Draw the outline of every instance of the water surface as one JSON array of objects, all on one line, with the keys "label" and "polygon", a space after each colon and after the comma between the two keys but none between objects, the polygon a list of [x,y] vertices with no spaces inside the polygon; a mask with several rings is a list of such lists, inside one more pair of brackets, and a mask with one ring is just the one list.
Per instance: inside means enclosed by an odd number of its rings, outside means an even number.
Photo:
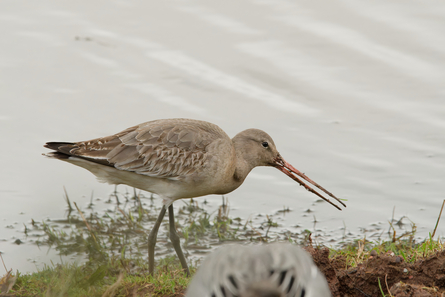
[{"label": "water surface", "polygon": [[[435,1],[392,3],[381,1],[356,2],[251,0],[216,2],[184,0],[155,2],[131,1],[92,2],[88,1],[40,1],[36,3],[6,0],[0,4],[0,130],[2,137],[0,183],[0,248],[9,266],[22,271],[31,271],[50,260],[58,261],[54,253],[38,249],[23,235],[24,225],[61,216],[65,208],[63,185],[73,200],[84,207],[88,204],[92,191],[96,197],[108,197],[115,187],[97,183],[90,173],[80,168],[42,157],[45,141],[77,141],[112,134],[139,123],[160,118],[185,117],[215,122],[231,136],[244,129],[255,127],[265,130],[271,135],[285,159],[327,189],[347,201],[348,208],[341,212],[326,203],[314,203],[316,198],[274,168],[257,168],[250,175],[242,187],[229,195],[233,216],[247,218],[251,215],[274,213],[285,206],[293,210],[279,223],[290,229],[296,225],[312,228],[315,215],[318,229],[337,231],[344,226],[356,233],[376,222],[385,223],[391,216],[395,205],[395,217],[407,216],[418,226],[419,236],[426,236],[433,228],[444,196],[445,156],[445,37],[445,4]],[[445,235],[442,223],[437,233]],[[25,244],[12,244],[20,238]]]}]

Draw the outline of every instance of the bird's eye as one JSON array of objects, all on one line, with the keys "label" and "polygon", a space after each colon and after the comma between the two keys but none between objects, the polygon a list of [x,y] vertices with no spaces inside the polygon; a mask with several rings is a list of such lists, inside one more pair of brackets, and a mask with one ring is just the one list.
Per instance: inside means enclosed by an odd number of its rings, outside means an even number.
[{"label": "bird's eye", "polygon": [[269,146],[268,142],[262,142],[262,146],[265,148],[267,148]]}]

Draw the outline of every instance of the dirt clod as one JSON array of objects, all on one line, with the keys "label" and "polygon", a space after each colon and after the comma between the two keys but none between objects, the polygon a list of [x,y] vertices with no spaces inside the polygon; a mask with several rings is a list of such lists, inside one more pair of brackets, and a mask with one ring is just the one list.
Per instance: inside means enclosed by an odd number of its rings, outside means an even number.
[{"label": "dirt clod", "polygon": [[346,260],[343,256],[339,256],[329,259],[329,250],[326,248],[316,249],[312,247],[305,248],[312,256],[314,261],[327,278],[333,296],[381,296],[379,281],[382,289],[385,294],[389,295],[388,288],[391,294],[395,297],[420,296],[440,296],[445,295],[445,251],[438,252],[434,255],[428,258],[411,263],[404,262],[402,257],[396,257],[392,254],[373,255],[367,260],[355,267],[347,267]]}]

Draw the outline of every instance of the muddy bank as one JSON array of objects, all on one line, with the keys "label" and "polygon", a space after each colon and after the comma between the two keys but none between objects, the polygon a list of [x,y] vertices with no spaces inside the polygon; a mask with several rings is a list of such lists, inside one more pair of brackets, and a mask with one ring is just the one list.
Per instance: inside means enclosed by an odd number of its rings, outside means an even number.
[{"label": "muddy bank", "polygon": [[384,294],[387,295],[389,290],[392,295],[397,297],[420,296],[441,296],[445,291],[445,251],[441,251],[425,259],[410,263],[406,263],[402,257],[392,255],[388,253],[372,256],[367,260],[355,267],[347,267],[345,257],[339,256],[329,259],[329,251],[327,248],[315,249],[311,247],[304,248],[311,254],[316,264],[326,276],[331,290],[334,296],[382,296],[379,286],[379,281]]}]

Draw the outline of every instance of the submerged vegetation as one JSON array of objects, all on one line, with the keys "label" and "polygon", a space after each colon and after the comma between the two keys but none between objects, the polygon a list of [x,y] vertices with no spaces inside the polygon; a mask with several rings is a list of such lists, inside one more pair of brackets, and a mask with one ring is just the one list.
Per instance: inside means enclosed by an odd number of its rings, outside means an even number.
[{"label": "submerged vegetation", "polygon": [[[156,219],[160,208],[155,205],[153,197],[145,197],[137,192],[121,194],[115,191],[105,203],[112,207],[102,212],[96,211],[93,196],[88,206],[83,211],[65,195],[68,207],[66,218],[62,220],[55,220],[39,222],[33,220],[30,226],[25,226],[25,235],[36,239],[34,244],[54,248],[62,257],[76,256],[84,261],[48,265],[33,274],[10,273],[0,280],[0,292],[5,293],[9,288],[4,284],[16,282],[5,296],[182,296],[190,280],[182,271],[169,241],[167,223],[161,227],[156,250],[158,263],[154,277],[148,274],[147,252],[147,233]],[[227,199],[223,197],[221,205],[209,213],[206,200],[200,206],[196,200],[185,201],[176,216],[178,232],[183,239],[182,243],[193,275],[202,257],[213,248],[227,242],[254,242],[287,241],[304,245],[319,246],[319,236],[307,230],[295,233],[280,229],[275,217],[291,211],[286,207],[274,215],[259,216],[255,222],[251,219],[232,218],[229,213],[230,209]],[[378,254],[389,254],[401,257],[407,264],[422,259],[445,249],[441,239],[434,239],[435,229],[426,240],[419,241],[416,237],[416,225],[410,222],[411,229],[398,234],[394,225],[400,224],[404,218],[398,220],[392,219],[389,223],[388,232],[381,231],[375,240],[376,232],[367,239],[366,232],[354,240],[348,239],[346,235],[336,246],[330,248],[330,258],[343,258],[347,267],[354,267]]]}]

